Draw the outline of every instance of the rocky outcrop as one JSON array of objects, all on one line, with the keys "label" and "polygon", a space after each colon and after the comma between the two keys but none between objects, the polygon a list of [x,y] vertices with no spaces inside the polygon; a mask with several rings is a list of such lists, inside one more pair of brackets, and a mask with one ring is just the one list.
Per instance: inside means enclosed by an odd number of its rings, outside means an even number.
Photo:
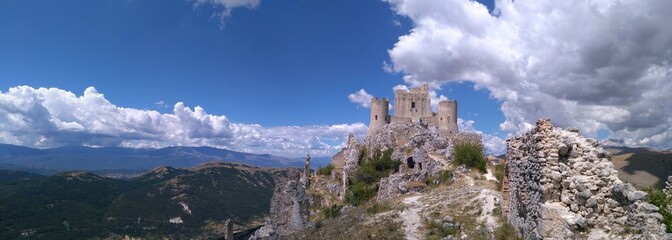
[{"label": "rocky outcrop", "polygon": [[348,190],[349,178],[356,170],[363,153],[363,150],[358,139],[351,134],[349,134],[346,147],[339,153],[343,156],[344,162],[342,173],[342,191],[341,198],[345,197]]},{"label": "rocky outcrop", "polygon": [[508,207],[508,221],[527,239],[559,239],[576,238],[580,235],[601,232],[608,239],[618,238],[635,239],[663,239],[664,227],[661,223],[662,217],[655,206],[645,201],[646,193],[637,190],[630,185],[619,180],[608,153],[599,146],[596,140],[583,138],[576,129],[565,130],[553,127],[547,118],[538,121],[535,129],[521,136],[508,139],[507,161],[508,197],[503,205]]},{"label": "rocky outcrop", "polygon": [[364,146],[368,149],[377,150],[394,149],[392,156],[393,159],[401,160],[402,163],[399,168],[399,172],[391,175],[388,177],[381,179],[377,197],[378,201],[386,200],[405,193],[418,191],[424,188],[424,182],[431,176],[446,168],[452,151],[453,139],[440,136],[434,129],[428,127],[426,123],[393,123],[384,126],[381,130],[366,137]]},{"label": "rocky outcrop", "polygon": [[271,200],[270,217],[268,221],[264,226],[257,230],[250,240],[263,239],[282,239],[305,229],[310,226],[309,215],[310,200],[306,193],[305,185],[299,180],[293,179],[277,185]]}]

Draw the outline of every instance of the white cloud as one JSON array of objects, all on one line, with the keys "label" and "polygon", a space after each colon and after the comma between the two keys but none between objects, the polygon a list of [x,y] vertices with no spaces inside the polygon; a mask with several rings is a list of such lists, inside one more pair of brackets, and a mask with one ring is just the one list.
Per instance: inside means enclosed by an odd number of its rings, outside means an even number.
[{"label": "white cloud", "polygon": [[475,129],[473,125],[475,122],[472,120],[464,120],[458,117],[458,128],[460,132],[467,132],[480,134],[482,137],[482,142],[485,149],[488,154],[499,155],[506,153],[507,146],[505,140],[500,138],[496,135],[486,134],[481,131]]},{"label": "white cloud", "polygon": [[451,82],[473,81],[476,89],[487,88],[493,97],[502,103],[501,109],[506,119],[499,128],[514,133],[529,130],[537,118],[548,117],[559,127],[577,126],[584,133],[595,136],[598,130],[608,130],[613,137],[625,139],[626,144],[668,148],[672,147],[672,103],[672,32],[667,23],[672,22],[668,9],[672,9],[672,1],[645,0],[585,1],[578,0],[558,1],[545,0],[537,1],[496,1],[496,16],[491,16],[486,7],[475,1],[461,0],[431,1],[387,0],[397,14],[409,17],[415,24],[409,34],[402,36],[389,52],[392,70],[404,73],[404,81],[412,87],[427,82],[434,89]]},{"label": "white cloud", "polygon": [[205,4],[209,4],[216,8],[221,10],[212,15],[219,17],[221,26],[223,27],[226,20],[231,14],[234,8],[238,8],[243,7],[251,9],[256,8],[260,4],[260,0],[194,0],[194,7],[198,7]]},{"label": "white cloud", "polygon": [[0,94],[0,143],[5,143],[33,147],[44,148],[69,145],[88,146],[112,146],[156,148],[170,146],[208,146],[255,153],[269,153],[284,156],[303,156],[307,153],[317,156],[331,155],[339,150],[350,132],[362,138],[366,133],[367,127],[361,123],[324,126],[292,126],[267,128],[254,124],[231,123],[226,116],[208,114],[201,106],[191,108],[179,102],[174,105],[172,113],[162,114],[156,111],[119,107],[111,103],[93,87],[87,88],[82,96],[77,96],[71,92],[55,88],[34,88],[22,85]]},{"label": "white cloud", "polygon": [[349,94],[348,97],[350,101],[357,104],[362,107],[367,108],[371,107],[371,100],[373,97],[371,94],[367,93],[364,89],[360,89],[360,90],[354,93]]}]

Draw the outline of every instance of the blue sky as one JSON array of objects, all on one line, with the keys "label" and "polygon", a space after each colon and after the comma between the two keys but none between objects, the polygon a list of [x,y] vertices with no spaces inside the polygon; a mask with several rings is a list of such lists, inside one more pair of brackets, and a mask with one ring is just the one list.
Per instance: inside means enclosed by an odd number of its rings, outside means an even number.
[{"label": "blue sky", "polygon": [[[614,136],[629,140],[632,145],[669,146],[667,114],[637,126],[590,114],[571,115],[575,112],[617,112],[622,117],[633,118],[647,111],[615,101],[606,102],[564,92],[548,92],[541,96],[531,96],[544,106],[520,100],[529,85],[563,89],[546,83],[585,81],[585,78],[569,78],[546,69],[529,69],[534,58],[549,66],[558,58],[531,51],[542,47],[516,45],[516,38],[504,37],[505,23],[526,27],[516,18],[506,18],[512,13],[533,15],[553,8],[552,2],[532,7],[501,2],[500,18],[489,16],[495,6],[493,1],[483,2],[488,8],[474,2],[455,0],[438,3],[427,1],[378,1],[370,0],[316,1],[310,0],[290,1],[248,0],[246,6],[235,6],[228,0],[174,1],[4,1],[0,2],[0,91],[7,95],[6,99],[29,95],[38,102],[50,97],[66,98],[69,92],[80,98],[88,87],[95,87],[90,96],[98,94],[115,107],[153,111],[177,117],[176,104],[182,102],[204,129],[218,129],[219,124],[227,125],[220,132],[182,138],[165,142],[153,131],[143,132],[124,119],[131,119],[134,113],[118,115],[121,134],[96,130],[95,119],[75,116],[66,117],[56,114],[62,106],[39,102],[48,112],[48,126],[30,128],[46,130],[27,134],[18,126],[0,125],[0,142],[39,147],[48,147],[66,144],[135,146],[208,145],[246,151],[263,151],[283,155],[301,155],[302,150],[327,155],[334,152],[348,130],[362,135],[361,123],[368,124],[368,109],[350,101],[347,96],[363,88],[370,95],[393,98],[393,86],[431,83],[435,93],[459,101],[458,114],[465,129],[480,131],[501,151],[505,137],[530,128],[528,124],[540,117],[550,117],[562,126],[578,126],[588,135]],[[587,82],[596,82],[595,89],[609,86],[600,74],[589,75]],[[17,103],[6,100],[4,114],[9,120]],[[281,141],[296,142],[291,151],[279,149]],[[74,136],[64,140],[49,134],[63,131]],[[597,24],[595,32],[620,33]],[[327,134],[321,129],[341,125],[348,126]],[[562,29],[547,35],[563,41]],[[207,120],[197,113],[196,105],[212,118]],[[9,89],[22,85],[31,87],[14,93]],[[99,134],[115,141],[90,140]],[[669,67],[662,60],[645,65]],[[300,135],[306,128],[315,130],[313,135]],[[607,93],[596,91],[590,94],[612,97]],[[226,117],[218,123],[210,122],[217,116]],[[49,93],[39,87],[63,90]],[[575,109],[586,102],[591,109]],[[184,121],[174,126],[192,128]],[[35,119],[29,111],[23,115],[27,119]],[[570,61],[579,61],[586,56],[576,53],[579,57]],[[631,80],[644,79],[648,76],[634,76]],[[661,99],[644,99],[645,104]],[[231,15],[220,17],[229,8]],[[514,69],[525,64],[526,69]],[[563,48],[549,46],[550,50]]]}]

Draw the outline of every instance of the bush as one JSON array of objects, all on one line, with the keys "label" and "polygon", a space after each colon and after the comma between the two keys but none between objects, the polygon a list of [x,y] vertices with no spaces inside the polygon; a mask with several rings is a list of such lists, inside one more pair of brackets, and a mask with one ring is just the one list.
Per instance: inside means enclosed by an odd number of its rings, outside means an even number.
[{"label": "bush", "polygon": [[485,158],[482,145],[475,143],[465,141],[456,144],[454,148],[454,154],[453,152],[454,159],[454,163],[460,165],[464,165],[468,168],[477,169],[483,173],[488,172],[486,171],[487,163],[487,159]]},{"label": "bush", "polygon": [[499,227],[495,229],[494,234],[495,239],[498,240],[515,240],[519,239],[516,232],[514,228],[511,224],[507,223],[505,223]]},{"label": "bush", "polygon": [[322,214],[323,214],[325,219],[330,218],[334,218],[340,215],[342,207],[342,206],[334,204],[332,206],[328,207],[323,207],[321,208]]},{"label": "bush", "polygon": [[651,187],[644,190],[648,193],[647,198],[648,201],[659,208],[659,212],[663,217],[663,222],[666,227],[666,232],[672,232],[672,213],[668,210],[668,206],[672,205],[672,198],[667,196],[660,188]]},{"label": "bush", "polygon": [[320,168],[318,168],[317,173],[319,175],[324,175],[329,176],[334,168],[335,167],[331,164],[328,165]]},{"label": "bush", "polygon": [[497,190],[501,192],[503,180],[505,172],[505,166],[504,164],[494,165],[494,175],[497,180]]},{"label": "bush", "polygon": [[389,176],[392,173],[396,172],[401,162],[398,160],[393,160],[392,157],[393,149],[389,149],[385,151],[376,151],[371,158],[367,157],[364,152],[357,169],[349,179],[349,187],[350,191],[348,195],[346,195],[346,202],[356,206],[367,201],[377,194],[379,179]]}]

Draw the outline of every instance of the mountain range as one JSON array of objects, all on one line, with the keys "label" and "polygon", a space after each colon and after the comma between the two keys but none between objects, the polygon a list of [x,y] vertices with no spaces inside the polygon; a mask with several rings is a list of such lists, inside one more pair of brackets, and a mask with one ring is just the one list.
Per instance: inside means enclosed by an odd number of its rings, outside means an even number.
[{"label": "mountain range", "polygon": [[[97,148],[78,146],[74,146],[45,149],[38,149],[12,145],[0,144],[0,169],[15,170],[48,175],[66,171],[81,170],[95,173],[100,175],[117,178],[127,178],[136,176],[149,170],[161,166],[169,166],[177,168],[186,168],[207,162],[217,161],[228,162],[236,162],[254,166],[267,167],[298,167],[303,166],[305,158],[288,158],[265,154],[253,154],[209,147],[169,147],[158,149],[145,149],[114,147],[105,147]],[[318,157],[312,159],[312,166],[317,167],[328,164],[330,157]]]}]

